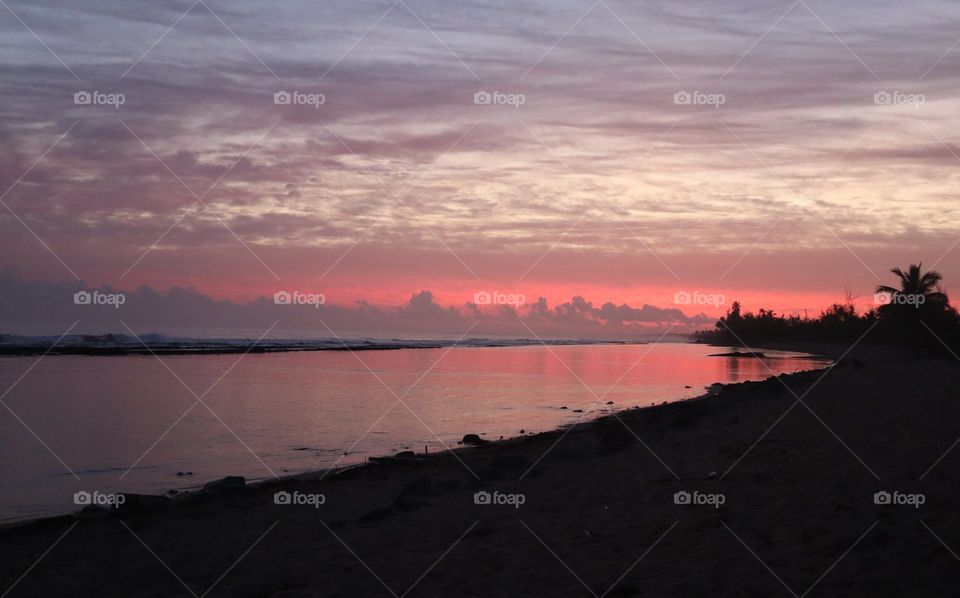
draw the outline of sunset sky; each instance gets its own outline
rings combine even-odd
[[[432,309],[468,324],[476,292],[523,294],[519,314],[562,306],[610,322],[662,327],[683,315],[681,330],[709,326],[733,301],[811,315],[849,293],[865,308],[877,283],[892,283],[888,268],[920,262],[943,273],[948,293],[960,278],[958,167],[960,163],[960,27],[950,1],[828,3],[823,0],[685,2],[604,0],[501,2],[391,0],[327,2],[126,1],[114,3],[4,0],[0,9],[0,135],[0,270],[0,302],[14,312],[27,296],[51,302],[7,318],[55,324],[73,317],[57,311],[48,289],[112,288],[131,293],[193,288],[193,299],[170,303],[172,321],[195,300],[244,304],[284,290],[325,295],[324,314],[353,330],[367,313],[369,326],[390,328],[391,314],[424,306],[423,321],[436,321]],[[122,106],[75,104],[76,93],[122,94]],[[723,304],[676,305],[676,293],[724,296]],[[297,93],[320,104],[275,104],[277,92]],[[474,103],[477,92],[498,92],[504,104]],[[611,320],[602,304],[627,308]],[[457,332],[459,321],[436,330]]]

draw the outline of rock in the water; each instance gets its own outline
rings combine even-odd
[[[487,443],[487,441],[481,438],[476,434],[467,434],[463,436],[461,443],[465,445],[471,445],[475,446]]]
[[[402,451],[396,454],[396,457],[401,458],[409,458],[416,457],[416,454],[412,451],[406,450],[408,451]]]
[[[712,396],[720,393],[724,388],[724,384],[720,383],[715,383],[706,387],[707,394]]]

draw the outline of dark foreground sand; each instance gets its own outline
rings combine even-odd
[[[893,358],[876,351],[859,356],[865,364],[842,363],[824,377],[799,405],[781,381],[802,397],[823,372],[804,373],[729,387],[713,398],[628,412],[576,428],[459,452],[425,459],[399,459],[311,481],[308,476],[230,493],[200,495],[165,508],[120,510],[108,516],[46,520],[0,533],[0,594],[17,581],[7,596],[190,596],[392,596],[716,596],[957,596],[960,588],[960,522],[960,447],[947,453],[960,436],[960,364],[952,360]],[[274,505],[275,491],[324,494],[324,506]],[[923,493],[922,506],[874,504],[874,492]],[[476,491],[524,494],[522,506],[474,504]],[[724,495],[722,506],[675,504],[674,494],[681,491]],[[31,569],[61,535],[62,539]]]

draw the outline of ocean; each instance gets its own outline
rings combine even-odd
[[[425,341],[359,351],[329,350],[238,354],[38,355],[0,357],[0,386],[7,409],[0,409],[0,474],[4,480],[0,501],[0,521],[77,511],[74,496],[78,492],[163,494],[188,490],[230,474],[257,480],[365,462],[369,458],[409,450],[420,453],[454,448],[466,433],[493,440],[559,428],[615,411],[702,396],[709,385],[765,379],[770,375],[823,367],[823,359],[797,353],[765,351],[765,359],[709,356],[731,349],[688,343],[624,344],[583,344],[477,343],[454,347]]]

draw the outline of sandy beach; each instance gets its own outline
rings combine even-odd
[[[953,391],[960,383],[957,361],[914,357],[875,348],[858,349],[832,369],[728,386],[708,398],[624,412],[559,431],[457,450],[455,454],[395,458],[327,475],[319,473],[237,489],[212,490],[173,501],[129,497],[124,507],[91,514],[53,518],[9,528],[0,533],[0,584],[13,596],[310,596],[627,596],[954,595],[960,579],[960,517],[955,507],[959,451],[949,451],[960,436],[960,409]],[[837,356],[842,347],[806,347]]]

